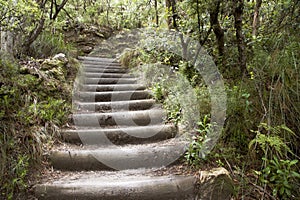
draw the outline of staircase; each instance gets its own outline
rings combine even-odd
[[[74,199],[129,200],[148,200],[195,199],[194,188],[195,178],[191,176],[175,175],[160,175],[154,172],[159,168],[174,164],[184,152],[186,144],[177,137],[178,128],[171,124],[166,124],[164,112],[160,105],[153,100],[150,92],[138,81],[138,77],[129,74],[127,69],[122,68],[114,59],[91,57],[82,57],[83,70],[78,78],[74,94],[74,104],[76,109],[73,114],[73,121],[75,129],[64,130],[61,134],[65,144],[54,149],[50,154],[49,158],[54,169],[60,171],[59,176],[47,181],[46,180],[35,186],[35,194],[38,199]]]

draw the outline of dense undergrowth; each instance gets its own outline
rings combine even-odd
[[[187,162],[195,169],[208,164],[226,167],[231,171],[233,177],[238,183],[236,187],[236,199],[245,197],[273,199],[299,199],[300,175],[299,171],[300,131],[300,106],[299,55],[294,54],[299,48],[299,38],[280,36],[262,42],[257,40],[253,46],[253,54],[247,70],[249,75],[242,77],[235,76],[218,65],[221,71],[227,71],[223,75],[227,96],[227,114],[224,128],[220,140],[209,156],[203,159],[199,155],[204,139],[211,129],[210,118],[210,101],[208,89],[199,75],[195,72],[195,68],[186,63],[177,55],[154,48],[149,51],[149,38],[142,41],[148,45],[141,44],[139,48],[126,51],[121,58],[123,65],[133,68],[147,64],[143,71],[149,71],[157,65],[162,65],[166,66],[187,78],[194,89],[200,109],[198,127],[185,157]],[[172,94],[172,89],[165,83],[163,74],[159,74],[160,79],[155,79],[150,85],[155,98],[163,103],[168,112],[168,119],[176,123],[185,123],[181,113],[187,108],[178,101],[174,102],[181,94]],[[270,49],[265,49],[267,44]],[[152,74],[152,78],[158,74]],[[185,99],[190,98],[184,95]]]
[[[34,59],[32,58],[21,61],[15,61],[4,56],[0,58],[0,148],[1,155],[0,170],[0,199],[15,199],[30,187],[28,180],[31,174],[35,174],[44,159],[43,155],[59,137],[59,128],[67,122],[67,118],[71,110],[72,84],[76,74],[78,65],[78,61],[70,57],[65,56],[61,54],[53,58],[53,55],[62,52],[68,53],[68,49],[62,43],[62,38],[57,38],[52,35],[50,40],[46,40],[46,35],[42,35],[40,39],[40,44],[34,46],[36,55],[40,56],[43,51],[45,57],[50,57],[47,59]]]

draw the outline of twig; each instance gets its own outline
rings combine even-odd
[[[248,182],[260,191],[264,193],[262,194],[265,194],[273,200],[275,200],[277,199],[270,194],[263,188],[251,182]]]
[[[235,175],[230,164],[227,160],[228,159],[224,158],[225,161],[228,166],[230,171],[235,178]]]

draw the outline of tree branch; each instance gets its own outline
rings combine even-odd
[[[224,54],[224,48],[225,44],[224,37],[224,31],[222,28],[218,19],[220,8],[221,0],[216,0],[212,6],[212,10],[211,8],[209,12],[210,14],[210,23],[213,30],[215,34],[217,41],[218,50],[219,56],[221,59]]]
[[[59,6],[56,2],[56,0],[55,0],[55,4],[56,10],[55,8],[55,13],[52,18],[53,21],[56,19],[60,11],[61,11],[68,1],[69,0],[63,0],[63,1]]]
[[[260,8],[262,4],[262,0],[257,0],[254,11],[254,14],[252,26],[252,36],[256,36],[257,32],[257,28],[259,24],[259,16]]]

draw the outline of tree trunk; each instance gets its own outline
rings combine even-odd
[[[54,1],[55,11],[53,15],[52,16],[53,10],[52,12],[53,6],[53,2],[52,0],[51,8],[51,12],[50,19],[54,21],[57,17],[60,12],[64,7],[68,1],[69,0],[63,0],[63,2],[59,5],[55,2],[57,1]]]
[[[109,17],[110,3],[111,1],[110,0],[106,0],[107,5],[106,16],[107,25],[110,25],[109,21]]]
[[[25,41],[22,45],[23,51],[22,53],[25,55],[29,52],[31,44],[35,41],[42,32],[44,28],[45,20],[46,19],[42,16],[37,25],[29,34]],[[69,0],[63,0],[61,4],[59,6],[56,2],[56,0],[52,0],[51,2],[49,18],[53,21],[58,17],[58,15],[60,12],[64,7],[68,1]],[[41,9],[45,9],[45,6],[47,2],[47,0],[45,0],[40,2],[40,7]],[[52,11],[55,9],[55,12]]]
[[[8,30],[2,30],[1,32],[1,26],[0,29],[0,53],[4,53],[5,54],[13,57],[14,55],[13,48],[14,50],[14,36],[13,32],[12,32]],[[12,4],[17,5],[17,0],[13,0]],[[12,20],[13,22],[13,19]]]
[[[155,12],[156,26],[159,27],[159,21],[158,8],[158,4],[157,0],[154,0],[155,8]]]
[[[13,52],[14,40],[13,33],[9,31],[2,31],[1,34],[1,53],[7,54],[11,56],[13,56]]]
[[[166,21],[167,19],[167,24],[169,29],[172,29],[172,17],[170,13],[170,11],[172,7],[170,6],[172,6],[171,1],[172,0],[167,0],[165,1],[167,13],[167,17]]]
[[[35,41],[43,30],[44,27],[45,19],[42,17],[39,22],[35,29],[31,31],[28,37],[25,41],[22,46],[23,48],[23,54],[25,54],[25,55],[29,52],[31,44]]]
[[[246,73],[247,72],[247,68],[246,66],[247,64],[246,51],[245,36],[244,36],[242,28],[243,28],[243,18],[244,4],[244,0],[233,0],[235,6],[234,10],[234,14],[235,24],[234,24],[236,31],[236,36],[238,51],[238,56],[240,69],[242,74]]]
[[[253,18],[252,29],[252,35],[254,38],[257,34],[257,30],[259,25],[259,16],[260,8],[262,4],[262,0],[256,0],[256,4],[255,6]]]
[[[175,28],[178,32],[177,20],[176,22],[177,18],[176,3],[176,1],[175,0],[171,0],[172,15],[173,23],[173,28]]]
[[[216,0],[212,6],[212,8],[210,11],[210,23],[215,35],[216,36],[218,49],[219,57],[219,58],[223,59],[222,58],[224,54],[224,32],[219,22],[218,17],[220,8],[221,0]]]
[[[200,13],[199,8],[200,10],[199,5],[199,0],[196,0],[196,7],[197,17],[198,29],[198,33],[199,37],[198,35],[199,41],[201,44],[201,26]]]

